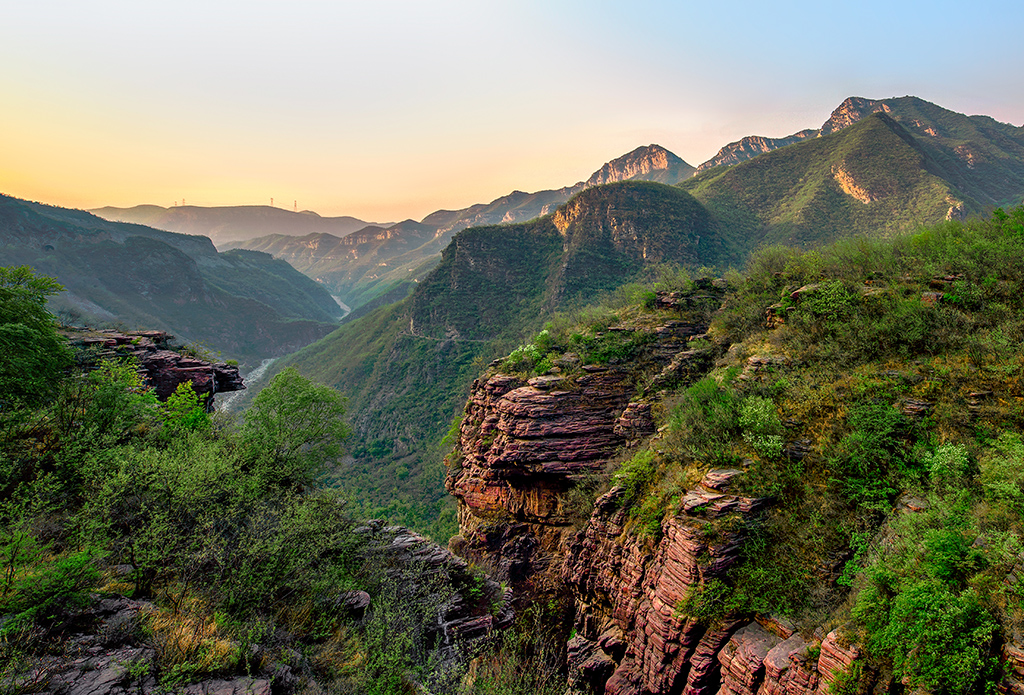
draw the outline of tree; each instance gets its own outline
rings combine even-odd
[[[51,392],[71,358],[70,350],[56,330],[53,317],[46,309],[47,297],[65,289],[55,280],[45,276],[38,276],[27,266],[15,267],[0,267],[0,374],[0,413],[6,415],[20,406],[40,404]]]
[[[296,369],[290,367],[278,374],[259,394],[245,415],[242,437],[250,464],[261,471],[266,484],[308,483],[325,465],[339,457],[342,452],[341,443],[350,436],[350,428],[342,419],[346,411],[344,398],[335,389],[311,381],[300,375]]]

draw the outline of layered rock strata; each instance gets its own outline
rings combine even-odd
[[[693,695],[716,692],[719,681],[720,664],[715,660],[739,623],[710,628],[682,614],[681,603],[708,580],[722,577],[739,556],[744,526],[764,508],[766,500],[732,495],[722,491],[739,470],[714,470],[683,497],[675,514],[663,519],[659,541],[626,533],[629,519],[622,488],[614,488],[599,499],[589,523],[567,545],[562,577],[576,598],[577,611],[576,628],[579,635],[596,643],[611,625],[625,635],[626,647],[608,681],[594,689],[611,695],[624,694],[684,692]]]
[[[197,394],[205,399],[208,406],[212,405],[215,394],[243,390],[245,386],[237,366],[221,362],[215,363],[186,355],[171,349],[172,336],[163,331],[145,331],[123,332],[111,330],[87,331],[68,331],[64,332],[71,344],[94,349],[96,358],[116,358],[131,357],[137,360],[139,372],[161,401],[166,400],[181,383],[190,382]]]
[[[475,382],[460,431],[461,459],[450,468],[446,486],[459,501],[460,534],[452,548],[459,553],[485,562],[505,577],[520,581],[547,569],[571,522],[564,495],[580,477],[602,473],[613,452],[625,442],[626,426],[644,427],[640,410],[634,408],[629,419],[620,423],[634,389],[627,370],[589,365],[579,377],[534,377],[527,382],[516,376],[497,374]]]
[[[556,580],[563,545],[577,520],[590,509],[576,510],[568,492],[582,482],[606,479],[608,464],[623,445],[637,443],[655,432],[654,413],[657,397],[636,398],[638,378],[648,377],[650,391],[700,378],[711,365],[718,348],[689,349],[693,340],[704,336],[711,312],[719,305],[726,286],[724,280],[700,280],[692,292],[658,293],[655,305],[661,310],[645,326],[623,325],[608,327],[608,335],[648,333],[642,354],[625,363],[579,365],[579,358],[562,360],[566,371],[531,378],[501,373],[496,362],[488,374],[474,382],[460,428],[457,456],[450,461],[446,487],[459,503],[460,535],[453,539],[451,548],[461,555],[482,563],[503,578],[519,582],[548,571]]]

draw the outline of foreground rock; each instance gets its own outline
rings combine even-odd
[[[267,633],[264,641],[248,645],[249,673],[240,664],[235,672],[219,672],[189,681],[187,669],[176,674],[172,665],[181,657],[173,637],[144,627],[152,614],[162,610],[162,622],[170,613],[168,607],[116,595],[94,595],[85,609],[68,604],[56,608],[43,627],[38,625],[23,633],[22,660],[16,664],[0,663],[0,692],[49,693],[63,695],[284,695],[297,692],[331,692],[305,655],[308,644],[295,640],[280,623]],[[371,521],[353,531],[364,538],[362,557],[367,569],[381,573],[377,595],[359,590],[342,591],[326,600],[348,617],[348,627],[357,632],[380,611],[398,610],[423,615],[419,628],[433,666],[424,683],[415,685],[429,692],[447,692],[451,674],[460,675],[467,667],[466,658],[476,653],[496,631],[508,626],[514,617],[505,590],[449,551],[408,529]],[[131,566],[119,566],[114,573],[130,574]],[[1,631],[9,617],[0,616]]]

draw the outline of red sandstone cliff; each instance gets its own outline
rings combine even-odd
[[[613,487],[597,499],[587,519],[574,518],[570,492],[580,480],[609,479],[607,470],[623,446],[655,437],[653,416],[662,386],[683,385],[702,377],[723,345],[693,351],[689,340],[705,328],[685,312],[690,296],[658,296],[659,320],[642,328],[618,326],[619,330],[647,330],[655,336],[642,357],[625,364],[574,366],[558,373],[529,378],[492,371],[474,383],[460,431],[459,447],[450,465],[447,488],[459,501],[460,534],[451,541],[453,550],[509,580],[520,602],[539,594],[569,593],[574,607],[574,625],[566,648],[571,693],[603,695],[712,695],[823,695],[861,654],[838,630],[803,636],[771,616],[741,615],[708,626],[681,613],[679,604],[706,581],[721,577],[739,559],[747,528],[765,510],[770,501],[732,493],[731,486],[742,470],[713,469],[681,497],[675,509],[661,521],[660,535],[646,536],[632,529],[623,487]],[[639,398],[637,382],[649,386]]]

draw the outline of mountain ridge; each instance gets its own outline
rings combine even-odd
[[[244,361],[289,353],[331,332],[342,312],[330,295],[312,280],[268,254],[242,250],[218,253],[209,237],[177,234],[136,224],[111,222],[87,212],[45,205],[0,195],[0,239],[4,265],[27,265],[58,280],[67,290],[51,300],[52,307],[65,321],[126,324],[167,331]]]
[[[425,216],[421,222],[406,220],[380,231],[380,227],[368,227],[350,234],[376,235],[358,242],[337,242],[320,256],[311,252],[310,238],[279,235],[223,244],[223,248],[246,248],[262,250],[293,263],[301,271],[316,279],[354,310],[405,285],[409,290],[437,264],[441,252],[457,232],[469,227],[524,222],[550,213],[573,196],[594,186],[623,181],[655,181],[661,183],[675,183],[693,175],[695,168],[664,148],[653,144],[640,147],[603,165],[587,180],[566,187],[529,193],[517,190],[487,203],[479,203],[460,210],[439,210]],[[336,252],[343,244],[352,247],[343,255]]]

